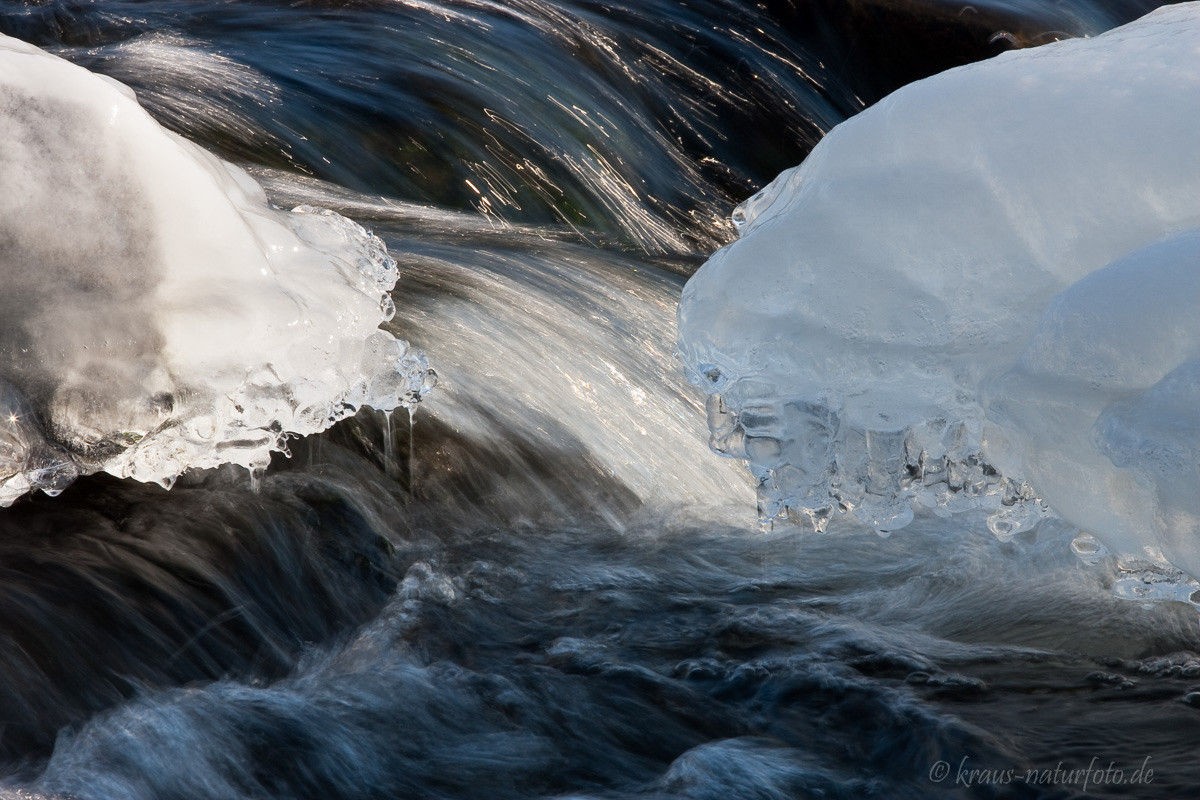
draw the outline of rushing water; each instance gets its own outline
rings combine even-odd
[[[1155,2],[723,2],[196,2],[10,3],[0,10],[0,30],[127,83],[160,122],[250,170],[279,204],[330,207],[375,230],[401,265],[390,330],[426,351],[441,381],[411,417],[366,411],[278,456],[255,493],[238,467],[184,475],[172,490],[101,476],[80,479],[59,497],[30,496],[0,513],[0,794],[98,798],[905,797],[1183,797],[1200,781],[1193,742],[1200,729],[1200,633],[1192,607],[1168,603],[1147,608],[1111,597],[1114,563],[1084,564],[1070,552],[1071,530],[1052,520],[1003,544],[988,532],[983,514],[922,518],[886,540],[843,519],[824,537],[796,530],[758,531],[750,473],[708,451],[703,402],[674,361],[676,303],[686,275],[731,234],[731,206],[803,156],[828,128],[906,82],[1008,48],[1101,31],[1154,7]]]

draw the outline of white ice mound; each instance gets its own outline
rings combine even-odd
[[[231,463],[259,469],[290,435],[316,433],[364,403],[384,410],[417,400],[427,379],[425,357],[377,327],[395,311],[389,294],[397,279],[397,268],[380,241],[356,224],[333,213],[302,207],[286,213],[269,205],[261,188],[243,172],[156,125],[126,87],[10,38],[0,37],[0,392],[0,504],[6,505],[33,488],[56,492],[80,474],[98,471],[168,484],[184,470]]]
[[[1194,576],[1200,576],[1200,230],[1191,230],[1151,244],[1078,281],[1050,301],[1030,341],[1013,366],[998,372],[985,383],[983,393],[989,419],[996,426],[989,431],[988,454],[1003,474],[1022,474],[1061,515],[1102,539],[1115,550],[1155,561],[1167,560]]]
[[[759,479],[762,515],[804,511],[819,526],[837,508],[850,508],[883,531],[904,526],[915,500],[942,512],[980,505],[993,508],[992,528],[1003,536],[1021,529],[1041,509],[1034,497],[1121,549],[1138,552],[1199,531],[1197,503],[1179,487],[1195,479],[1200,448],[1194,404],[1197,312],[1195,241],[1191,233],[1151,246],[1153,242],[1200,225],[1200,4],[1166,7],[1106,35],[1014,52],[910,85],[834,129],[799,167],[784,173],[734,213],[742,238],[714,255],[686,286],[680,308],[680,353],[690,378],[709,392],[713,449],[748,460]],[[1041,318],[1052,296],[1135,250],[1141,253],[1071,290]],[[1076,302],[1097,309],[1090,325],[1070,323]],[[1157,297],[1139,277],[1145,269],[1157,276]],[[984,385],[988,378],[991,416],[983,410]],[[1109,323],[1112,309],[1121,309],[1120,325]]]

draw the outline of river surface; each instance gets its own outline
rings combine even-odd
[[[1188,797],[1200,783],[1200,625],[1188,604],[1143,605],[1113,598],[1114,563],[1084,564],[1068,547],[1075,532],[1052,518],[1004,543],[989,534],[984,513],[918,519],[888,538],[840,517],[826,534],[757,524],[753,479],[742,464],[709,452],[703,393],[686,383],[674,355],[676,306],[682,285],[711,251],[733,238],[732,207],[803,157],[828,129],[908,82],[1004,51],[1107,30],[1155,7],[1150,0],[986,0],[968,5],[930,0],[646,0],[639,2],[484,0],[187,2],[10,2],[0,9],[0,30],[127,84],[160,123],[248,170],[282,208],[305,204],[334,209],[378,233],[401,266],[390,330],[426,352],[440,382],[412,414],[363,411],[322,434],[296,440],[258,482],[237,466],[185,474],[171,490],[102,475],[81,478],[59,496],[30,495],[0,514],[0,797],[92,798],[931,798]]]

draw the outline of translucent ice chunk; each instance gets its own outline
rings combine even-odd
[[[1188,231],[1141,248],[1076,283],[1050,301],[1032,338],[1015,365],[988,381],[985,392],[988,412],[1001,431],[990,450],[1006,472],[1022,472],[1061,515],[1106,542],[1114,551],[1167,560],[1193,575],[1200,575],[1200,323],[1200,231]]]
[[[1134,273],[1097,291],[1115,301],[1134,296],[1116,329],[1101,312],[1086,325],[1042,313],[1051,297],[1112,262],[1167,235],[1200,227],[1200,149],[1194,145],[1200,110],[1200,5],[1185,2],[1103,35],[1006,54],[907,86],[833,130],[800,166],[784,173],[736,211],[740,239],[715,254],[689,282],[681,299],[679,352],[691,381],[721,398],[712,433],[715,449],[747,459],[760,482],[760,508],[765,515],[841,506],[886,530],[903,525],[910,502],[947,514],[962,508],[990,508],[992,531],[1004,538],[1024,529],[1046,512],[1042,500],[1120,552],[1162,547],[1182,560],[1180,541],[1196,533],[1200,508],[1185,490],[1200,444],[1171,434],[1167,418],[1186,426],[1191,373],[1149,392],[1168,372],[1199,356],[1196,337],[1195,257],[1161,252],[1163,260],[1185,259],[1150,292]],[[798,400],[818,426],[793,425],[780,410]],[[1041,343],[1019,356],[1036,329]],[[1155,334],[1137,332],[1137,320],[1146,320]],[[1155,476],[1173,470],[1179,486]],[[1191,468],[1170,460],[1191,455]],[[1079,360],[1090,344],[1097,358]]]
[[[0,420],[0,505],[34,488],[57,493],[78,474],[99,471],[167,484],[184,469],[231,462],[260,469],[288,435],[317,432],[363,403],[387,409],[419,398],[427,370],[424,358],[377,327],[393,311],[389,294],[397,279],[396,266],[379,240],[356,224],[330,212],[300,206],[291,213],[271,207],[260,187],[241,171],[157,126],[126,87],[10,38],[0,36],[0,282],[0,407],[9,411]]]

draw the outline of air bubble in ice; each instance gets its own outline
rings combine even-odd
[[[1087,533],[1081,532],[1071,541],[1071,551],[1084,563],[1095,563],[1107,557],[1109,551],[1099,540]]]

